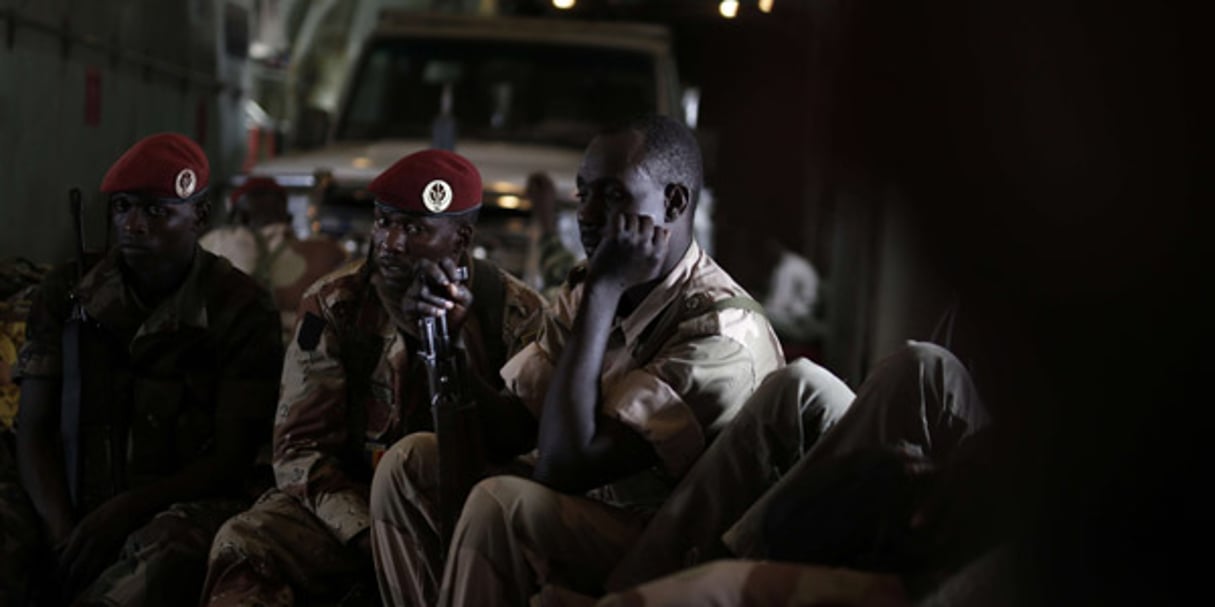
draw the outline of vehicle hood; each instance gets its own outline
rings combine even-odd
[[[559,198],[568,200],[573,197],[575,178],[582,156],[582,151],[563,147],[473,140],[458,141],[455,151],[469,160],[479,169],[485,190],[501,193],[522,194],[529,174],[536,172],[546,172],[556,185]],[[413,139],[343,142],[305,152],[286,155],[258,163],[249,174],[277,177],[311,175],[318,170],[329,170],[340,187],[363,187],[392,164],[406,155],[429,148],[429,141]]]

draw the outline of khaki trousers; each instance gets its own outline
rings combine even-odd
[[[435,433],[419,432],[404,437],[387,450],[377,467],[371,488],[370,509],[372,520],[371,539],[380,594],[386,605],[431,607],[437,604],[439,585],[444,565],[439,529],[439,476],[438,443]],[[524,458],[518,458],[512,463],[490,467],[490,473],[523,476],[530,474],[531,464]]]
[[[764,559],[763,525],[769,504],[799,487],[798,479],[815,474],[820,463],[864,449],[897,444],[907,445],[940,462],[961,439],[988,425],[988,416],[966,369],[950,352],[931,343],[912,342],[877,365],[855,396],[833,375],[807,361],[797,361],[772,374],[688,473],[611,576],[607,585],[610,591],[623,590],[709,560],[729,556]],[[790,422],[800,416],[801,425]]]
[[[814,474],[816,463],[863,449],[899,443],[916,447],[933,459],[946,457],[959,440],[988,424],[987,414],[964,367],[947,351],[931,344],[913,342],[881,363],[855,395],[837,378],[809,361],[799,360],[771,374],[680,483],[651,520],[583,498],[563,495],[523,479],[492,477],[473,489],[457,527],[441,584],[440,605],[525,605],[547,584],[558,584],[590,596],[626,589],[730,553],[747,558],[763,558],[763,523],[768,504],[790,489],[801,474]]]
[[[386,605],[427,607],[435,604],[442,565],[438,511],[438,445],[435,433],[414,433],[403,438],[386,451],[376,468],[370,495],[370,510],[372,519],[371,538],[376,574],[381,596]]]
[[[802,359],[768,376],[738,415],[705,454],[721,457],[711,468],[696,464],[661,509],[662,521],[583,498],[564,495],[527,480],[495,477],[475,486],[458,524],[443,579],[440,605],[537,605],[564,594],[546,586],[562,586],[592,596],[602,595],[614,569],[637,551],[637,541],[649,537],[652,554],[639,554],[642,560],[652,557],[676,569],[682,568],[687,547],[671,541],[671,535],[681,533],[704,554],[715,540],[713,530],[732,522],[796,461],[802,443],[812,443],[839,419],[854,396],[844,384],[819,366]],[[653,532],[657,525],[672,527]]]

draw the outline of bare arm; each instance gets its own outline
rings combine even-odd
[[[29,376],[22,381],[17,426],[17,459],[22,484],[39,514],[45,522],[53,544],[58,544],[68,537],[74,524],[59,436],[59,418],[60,386],[58,380]]]
[[[536,441],[536,420],[520,399],[513,395],[497,391],[482,378],[471,373],[471,393],[478,405],[478,409],[487,458],[491,463],[503,463],[534,448]]]
[[[602,485],[657,463],[657,456],[644,438],[621,423],[599,413],[602,400],[600,376],[613,317],[627,289],[652,281],[659,276],[669,239],[669,232],[657,226],[647,216],[619,215],[614,218],[613,229],[597,251],[591,262],[581,304],[574,320],[570,337],[557,362],[542,411],[537,442],[540,455],[534,475],[536,480],[563,491],[578,492]]]

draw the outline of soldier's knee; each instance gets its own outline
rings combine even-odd
[[[211,537],[202,537],[201,532],[180,513],[171,510],[157,514],[147,524],[133,532],[127,539],[127,551],[134,553],[152,550],[164,550],[205,552],[210,542]]]
[[[966,368],[954,354],[944,347],[928,342],[908,340],[905,344],[881,362],[874,370],[873,374],[865,381],[875,381],[889,383],[901,383],[909,386],[918,384],[925,380],[935,383],[942,384],[966,374]]]
[[[795,400],[799,415],[804,420],[812,417],[827,423],[832,423],[846,412],[855,396],[852,390],[841,380],[825,368],[805,358],[798,358],[785,366],[772,372],[764,381],[774,383],[775,397],[766,398],[764,402],[758,403],[761,408],[771,409],[788,406],[784,401],[790,399]]]
[[[235,553],[244,554],[248,553],[259,531],[260,526],[254,519],[251,512],[247,511],[230,518],[221,525],[215,535],[211,545],[210,557],[213,561],[222,553]]]
[[[372,516],[380,519],[386,514],[392,501],[400,499],[403,495],[407,496],[431,490],[437,478],[438,464],[438,444],[436,434],[427,432],[418,432],[406,436],[395,443],[386,451],[376,467],[372,483],[369,503]]]
[[[939,367],[947,369],[960,369],[964,366],[950,350],[933,343],[912,340],[908,340],[906,344],[902,347],[892,356],[899,364],[912,365],[919,367],[927,366],[932,367]]]
[[[536,482],[520,477],[501,475],[484,479],[474,486],[467,499],[461,515],[461,524],[473,535],[491,534],[495,531],[508,529],[515,533],[523,532],[527,529],[550,525],[557,520],[556,503],[552,490]]]

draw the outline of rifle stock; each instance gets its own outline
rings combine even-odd
[[[481,478],[485,465],[484,449],[476,403],[466,389],[467,377],[463,353],[452,347],[445,316],[420,318],[419,325],[422,346],[420,354],[427,368],[432,410],[439,451],[439,498],[441,543],[445,553],[466,498],[473,485]]]

